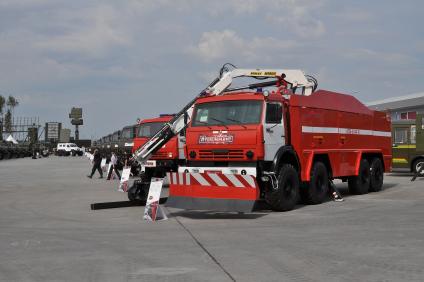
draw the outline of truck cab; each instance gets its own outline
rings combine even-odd
[[[164,123],[172,119],[173,115],[162,115],[157,118],[147,119],[141,120],[139,123],[137,135],[134,139],[133,142],[132,152],[135,152],[138,148],[144,144],[161,129]],[[176,136],[169,141],[160,149],[152,155],[149,161],[143,164],[146,167],[164,166],[169,167],[173,166],[174,159],[178,159],[178,141]]]
[[[157,151],[152,155],[150,159],[140,164],[140,180],[136,180],[133,185],[128,191],[128,197],[130,201],[141,200],[148,196],[147,194],[150,183],[152,177],[164,178],[167,172],[173,171],[177,171],[177,168],[180,161],[179,148],[179,138],[176,136],[171,139]],[[162,115],[156,118],[154,118],[141,120],[138,125],[137,134],[133,141],[132,153],[133,153],[144,144],[162,128],[164,124],[172,119],[174,115]]]
[[[400,120],[392,122],[392,139],[393,143],[392,148],[393,157],[392,162],[393,168],[398,169],[405,169],[414,173],[418,172],[420,167],[424,165],[424,114],[417,114],[416,119],[412,120]],[[424,171],[419,175],[424,177]]]
[[[186,168],[188,171],[192,170],[201,172],[218,167],[226,167],[234,173],[247,173],[256,176],[256,167],[258,161],[272,161],[278,149],[285,144],[283,119],[282,118],[282,100],[273,100],[265,101],[265,96],[260,94],[234,93],[226,95],[202,98],[197,101],[194,109],[192,121],[186,132],[186,151],[189,167],[200,167],[196,168]]]

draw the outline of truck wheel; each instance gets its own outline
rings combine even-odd
[[[288,164],[284,164],[280,170],[277,181],[278,181],[278,188],[276,189],[271,188],[266,192],[265,197],[266,202],[270,205],[273,210],[280,211],[287,211],[292,210],[297,203],[299,198],[299,179],[298,174],[296,170],[292,165]]]
[[[308,204],[319,204],[325,201],[328,196],[329,190],[329,185],[328,172],[326,167],[323,163],[318,161],[314,163],[311,171],[311,175],[309,185],[303,188],[301,193],[303,201]]]
[[[0,151],[0,159],[1,161],[4,157],[3,152]]]
[[[421,173],[418,174],[419,177],[424,177],[424,158],[420,158],[416,160],[415,160],[413,164],[413,173],[416,174],[421,168]]]
[[[374,158],[371,163],[370,170],[370,184],[369,191],[372,192],[376,192],[381,191],[383,183],[384,177],[384,169],[381,161],[380,158]]]
[[[142,184],[136,181],[135,181],[132,186],[128,189],[128,197],[129,201],[133,202],[140,201],[145,201],[147,197],[147,194],[146,194]]]
[[[364,194],[368,193],[370,185],[370,166],[367,160],[366,159],[362,159],[360,163],[359,172],[358,176],[349,177],[348,182],[348,186],[350,193],[355,194]]]

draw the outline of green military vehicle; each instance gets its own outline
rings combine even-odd
[[[424,166],[424,114],[417,114],[416,120],[406,120],[392,121],[392,137],[393,143],[392,152],[393,156],[392,163],[394,169],[407,169],[412,172],[415,173],[420,170],[421,166]],[[424,176],[424,167],[420,172],[419,176]]]

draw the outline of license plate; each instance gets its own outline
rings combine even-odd
[[[141,164],[142,166],[147,167],[156,167],[156,161],[154,160],[148,160],[150,161],[146,161]]]

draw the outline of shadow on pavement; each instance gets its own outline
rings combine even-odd
[[[387,174],[388,176],[399,177],[406,177],[411,178],[414,174],[410,172],[394,172]]]

